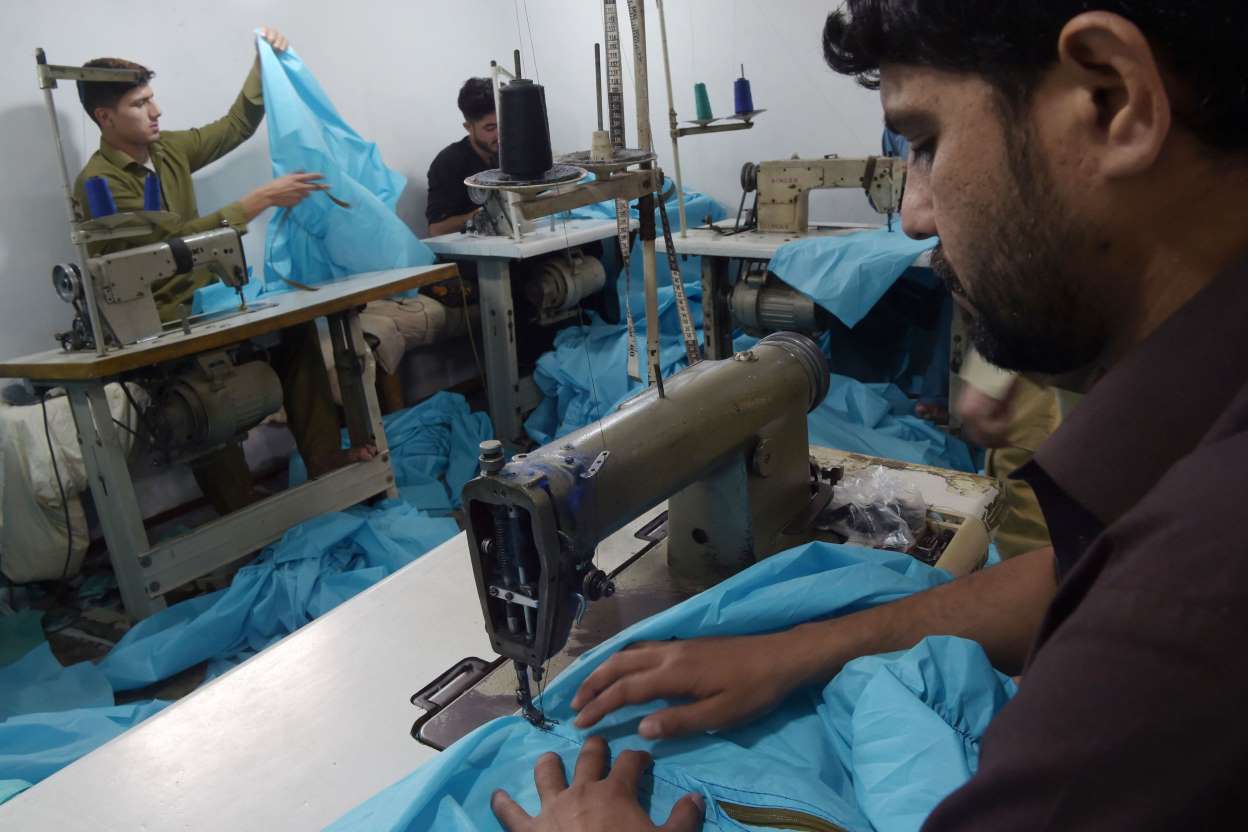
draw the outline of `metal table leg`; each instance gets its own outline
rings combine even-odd
[[[388,465],[389,461],[388,447],[375,388],[375,360],[364,338],[357,313],[353,310],[329,316],[329,326],[334,357],[350,440],[353,448],[371,444],[377,449],[379,458]],[[398,492],[391,475],[386,493],[391,498],[398,498]]]
[[[159,593],[161,586],[146,587],[144,572],[149,546],[141,512],[127,465],[126,456],[115,429],[103,384],[99,382],[65,383],[90,484],[125,608],[134,618],[144,618],[166,607],[161,597],[149,597],[148,592]]]
[[[732,347],[733,323],[728,301],[730,289],[729,276],[729,258],[722,257],[702,256],[702,277],[704,324],[704,350],[707,361],[730,358],[733,352]]]
[[[501,258],[483,258],[477,261],[482,323],[484,338],[484,359],[490,416],[496,437],[504,442],[509,451],[514,451],[523,442],[522,415],[519,402],[519,375],[516,351],[515,316],[510,281],[509,260]]]

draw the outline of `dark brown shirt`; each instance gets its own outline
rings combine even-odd
[[[1052,532],[1060,576],[1059,591],[1045,618],[1017,696],[992,723],[983,741],[979,773],[938,807],[924,827],[929,832],[970,829],[1126,830],[1236,828],[1243,822],[1243,780],[1248,771],[1248,445],[1248,266],[1245,260],[1218,278],[1107,374],[1038,453],[1025,478],[1035,487]]]

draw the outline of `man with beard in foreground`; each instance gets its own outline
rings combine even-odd
[[[615,655],[587,679],[573,702],[583,729],[622,706],[663,698],[687,700],[642,719],[640,735],[657,739],[739,723],[775,705],[799,685],[825,683],[852,657],[908,648],[927,635],[950,634],[979,641],[1000,671],[1023,674],[1020,692],[987,730],[977,773],[929,816],[924,829],[1206,829],[1242,813],[1240,776],[1248,767],[1248,671],[1243,660],[1248,624],[1248,559],[1238,519],[1248,490],[1248,352],[1240,335],[1248,314],[1248,228],[1242,203],[1248,186],[1248,5],[1228,0],[1053,0],[934,2],[919,0],[852,0],[826,21],[823,50],[832,69],[880,86],[887,122],[913,145],[903,224],[912,237],[940,236],[938,268],[975,320],[974,341],[986,359],[1006,369],[1052,375],[1098,365],[1105,375],[1021,474],[1040,497],[1054,545],[893,604],[764,636],[642,645]],[[626,751],[607,778],[605,744],[587,743],[572,788],[564,790],[557,758],[537,765],[543,813],[531,820],[504,794],[495,795],[494,810],[510,829],[653,829],[636,807],[635,785],[645,757]],[[665,828],[697,829],[700,814],[694,798],[684,799]]]

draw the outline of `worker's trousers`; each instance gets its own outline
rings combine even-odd
[[[270,351],[272,365],[281,382],[288,424],[310,475],[314,477],[331,469],[337,452],[341,447],[339,419],[330,388],[328,373],[322,356],[316,324],[310,322],[283,330],[279,347]],[[192,462],[192,470],[202,492],[217,512],[223,515],[248,505],[254,500],[251,475],[241,444],[233,443]]]

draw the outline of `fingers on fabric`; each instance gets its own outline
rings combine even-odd
[[[600,737],[591,737],[584,745],[578,757],[573,776],[573,784],[578,785],[583,785],[601,780],[607,772],[609,751],[606,742]]]
[[[613,656],[587,677],[578,690],[571,704],[575,710],[587,709],[575,720],[578,727],[587,727],[595,723],[609,711],[600,711],[596,699],[620,679],[629,675],[651,667],[655,658],[645,650],[627,649]],[[594,714],[591,720],[590,713]]]
[[[551,800],[568,787],[562,759],[552,751],[542,755],[534,769],[534,781],[540,798],[543,804]]]
[[[647,752],[635,750],[627,750],[620,753],[611,765],[611,771],[608,778],[614,786],[624,794],[635,797],[642,774],[649,768],[652,758]],[[605,750],[605,740],[603,746]]]
[[[533,818],[504,791],[500,789],[494,792],[491,799],[491,809],[499,821],[508,832],[527,832],[532,829]]]
[[[661,832],[696,832],[702,828],[705,810],[704,800],[700,794],[692,793],[680,799],[674,807],[667,821],[659,828]]]
[[[736,721],[732,712],[734,703],[724,695],[717,695],[707,699],[658,711],[642,719],[638,727],[638,733],[643,737],[649,739],[663,739],[722,727]]]

